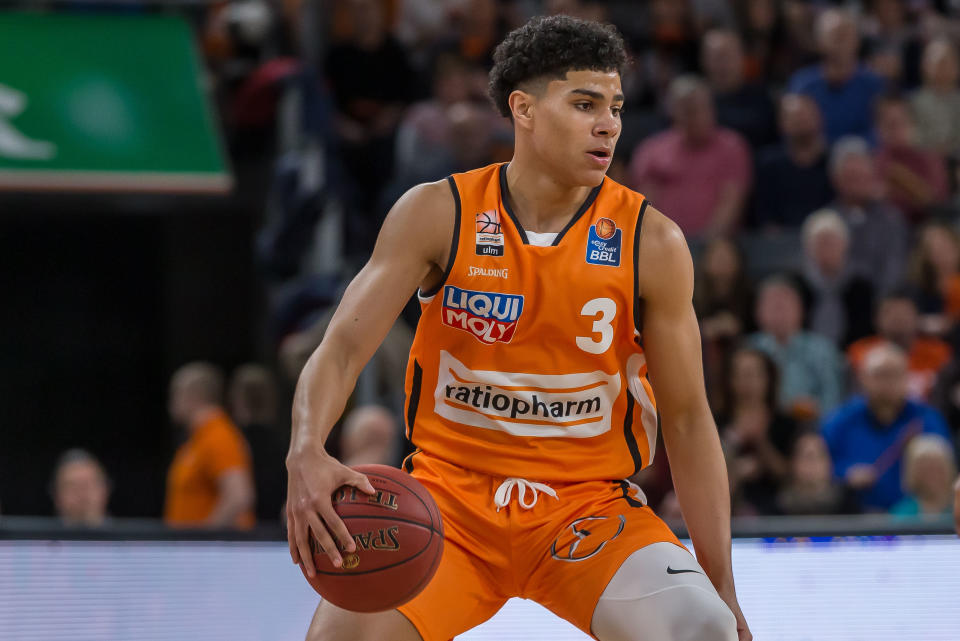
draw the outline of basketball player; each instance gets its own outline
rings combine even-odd
[[[639,195],[605,177],[621,129],[623,44],[614,28],[565,17],[537,18],[509,34],[496,50],[490,85],[495,105],[514,122],[516,142],[513,160],[413,188],[398,201],[386,219],[370,261],[349,286],[323,340],[301,373],[294,402],[287,513],[291,556],[313,576],[308,526],[338,567],[342,561],[334,541],[350,552],[355,544],[331,506],[331,494],[344,483],[372,493],[368,479],[327,455],[323,443],[342,410],[360,371],[417,287],[422,311],[407,371],[407,434],[417,449],[404,465],[434,495],[444,519],[446,542],[438,572],[419,597],[393,611],[361,615],[321,603],[307,637],[317,641],[446,641],[487,620],[511,597],[531,598],[601,641],[743,641],[752,638],[737,602],[731,570],[728,485],[718,437],[705,396],[698,328],[692,305],[693,263],[679,228]],[[640,489],[625,480],[652,461],[660,413],[678,497],[698,556],[695,560],[648,506]]]

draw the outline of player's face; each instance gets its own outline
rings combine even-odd
[[[623,103],[623,97],[619,73],[596,71],[569,71],[564,80],[552,80],[537,101],[533,123],[533,142],[539,159],[549,166],[554,174],[562,177],[570,184],[595,186],[601,182],[609,167],[621,129],[620,115]]]

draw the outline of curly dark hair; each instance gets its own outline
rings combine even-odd
[[[504,116],[511,117],[508,96],[523,83],[544,77],[562,79],[570,70],[622,71],[627,62],[627,56],[622,38],[614,25],[604,24],[561,15],[546,17],[535,17],[522,26],[510,32],[494,51],[494,64],[489,75],[489,94],[496,108]]]

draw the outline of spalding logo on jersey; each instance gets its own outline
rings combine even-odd
[[[498,342],[510,342],[515,332],[517,324],[523,310],[523,296],[461,289],[447,284],[444,289],[443,305],[441,309],[442,323],[470,333],[481,342],[488,345]]]
[[[589,264],[615,266],[620,266],[620,258],[622,234],[622,230],[616,227],[614,221],[608,218],[599,218],[596,223],[590,227],[586,253],[586,261]]]
[[[504,256],[504,242],[499,213],[497,210],[488,210],[476,213],[476,254],[480,256]]]

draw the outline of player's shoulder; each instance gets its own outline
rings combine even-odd
[[[693,286],[693,262],[684,235],[676,223],[654,207],[648,204],[645,208],[635,260],[637,265],[638,283],[641,295],[648,299],[661,295],[670,297]]]
[[[436,181],[418,184],[407,190],[396,202],[389,212],[382,226],[374,253],[374,257],[398,256],[419,257],[430,263],[441,264],[449,249],[459,213],[459,200],[448,178]]]
[[[643,259],[645,255],[658,260],[666,258],[689,258],[690,253],[683,233],[677,223],[650,204],[646,205],[641,226],[641,234],[639,246],[638,259]]]
[[[441,215],[452,213],[456,206],[456,200],[448,179],[446,178],[436,181],[417,184],[409,189],[399,198],[392,210],[407,213],[418,213],[428,216]]]

